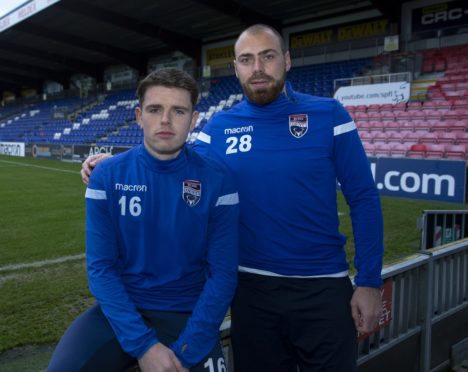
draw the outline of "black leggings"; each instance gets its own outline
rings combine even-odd
[[[320,371],[335,372],[351,372],[356,371],[357,348],[356,331],[351,313],[350,301],[353,293],[353,289],[349,278],[291,278],[266,276],[240,272],[238,287],[231,309],[231,336],[233,351],[235,372],[316,372]]]
[[[112,372],[123,371],[137,362],[133,357],[123,351],[112,329],[100,307],[96,304],[76,319],[70,326],[62,337],[53,354],[47,372],[70,372],[74,371],[101,372]],[[159,340],[167,346],[176,340],[179,334],[184,328],[190,314],[158,311],[142,311],[141,313],[146,322],[156,329]],[[189,369],[193,372],[217,372],[217,365],[224,366],[224,359],[220,342],[215,347],[207,357],[195,366]]]

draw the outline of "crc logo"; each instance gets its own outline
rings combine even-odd
[[[444,22],[457,20],[463,17],[465,12],[468,13],[468,11],[465,11],[461,8],[456,8],[448,10],[436,12],[434,13],[424,14],[421,19],[421,25],[429,25]]]

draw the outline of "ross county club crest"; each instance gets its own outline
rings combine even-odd
[[[293,115],[289,115],[289,128],[290,132],[294,137],[299,138],[300,138],[305,135],[308,129],[308,115],[306,114],[291,114]]]
[[[200,201],[201,197],[201,193],[202,187],[201,182],[193,180],[186,180],[184,181],[183,182],[183,188],[182,197],[185,202],[191,207],[195,206]]]

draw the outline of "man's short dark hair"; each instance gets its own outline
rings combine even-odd
[[[277,38],[280,44],[281,50],[283,54],[286,53],[287,49],[283,38],[281,34],[274,28],[270,26],[263,24],[256,24],[249,27],[242,31],[242,32],[237,39],[235,43],[235,45],[236,45],[240,37],[244,34],[256,35],[257,34],[266,32],[270,32],[274,34]]]
[[[155,86],[161,86],[169,88],[178,88],[186,90],[190,93],[192,108],[194,109],[198,99],[198,89],[197,84],[193,77],[184,71],[173,68],[162,68],[164,69],[159,69],[152,72],[139,82],[136,93],[141,106],[144,100],[145,94],[148,89]]]

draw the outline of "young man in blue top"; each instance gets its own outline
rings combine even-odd
[[[238,287],[231,309],[231,331],[235,372],[269,372],[356,371],[357,331],[369,332],[377,325],[382,306],[380,294],[383,247],[383,225],[379,197],[355,124],[344,108],[334,99],[309,96],[294,91],[285,79],[291,65],[290,56],[279,33],[266,25],[255,25],[242,32],[235,44],[235,71],[247,98],[229,110],[217,113],[203,129],[195,144],[195,150],[225,164],[235,177],[242,202],[240,206],[239,257],[240,262]],[[345,237],[340,234],[336,195],[337,180],[350,207],[355,243],[356,288],[354,292],[349,278],[345,250]],[[98,158],[85,162],[82,173],[85,182],[91,166]]]
[[[210,367],[223,368],[224,364],[219,337],[219,329],[233,296],[236,284],[238,262],[237,258],[238,194],[231,178],[220,165],[202,157],[184,145],[188,134],[196,122],[197,114],[194,109],[198,95],[196,82],[187,73],[174,69],[163,69],[150,74],[140,84],[137,90],[140,106],[136,110],[136,119],[144,134],[144,143],[97,166],[86,189],[86,250],[89,287],[98,302],[76,320],[65,333],[54,353],[47,371],[122,371],[137,361],[141,370],[160,372],[211,371]]]

